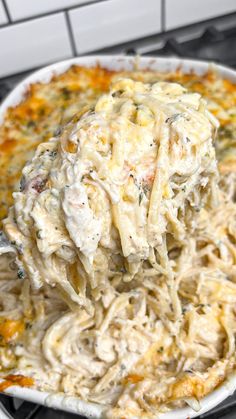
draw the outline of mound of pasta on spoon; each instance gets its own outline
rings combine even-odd
[[[127,79],[120,79],[113,83],[109,92],[101,96],[93,107],[86,106],[52,139],[39,145],[33,158],[23,169],[20,192],[14,192],[14,204],[4,222],[5,239],[0,251],[14,254],[21,278],[17,286],[21,288],[18,317],[23,314],[29,325],[11,350],[11,362],[8,353],[1,354],[13,373],[26,375],[33,378],[35,387],[50,391],[61,391],[104,406],[105,415],[110,418],[156,417],[159,412],[189,404],[197,410],[198,400],[221,383],[235,365],[236,290],[235,205],[218,185],[218,173],[214,145],[218,122],[207,109],[205,102],[198,93],[188,93],[180,84],[163,82],[148,84]]]

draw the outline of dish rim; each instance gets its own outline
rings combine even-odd
[[[45,83],[49,82],[54,75],[62,74],[66,71],[73,65],[79,65],[89,67],[95,66],[98,64],[108,69],[121,69],[132,70],[135,64],[141,70],[147,69],[165,72],[180,68],[186,73],[193,71],[198,74],[203,74],[213,66],[223,77],[236,82],[236,71],[225,66],[210,62],[184,58],[170,57],[133,57],[122,55],[91,55],[87,56],[76,57],[52,64],[35,71],[20,82],[8,95],[0,105],[0,124],[4,121],[4,117],[6,112],[9,107],[14,107],[22,101],[30,85],[39,82]],[[29,388],[13,386],[4,391],[3,393],[49,407],[83,415],[89,418],[98,419],[102,419],[105,407],[90,402],[86,402],[76,397],[68,396],[61,393],[49,393]],[[236,371],[228,376],[224,382],[212,392],[200,401],[201,409],[197,412],[189,407],[174,410],[158,415],[162,419],[175,419],[178,414],[178,419],[188,419],[196,417],[208,411],[216,406],[233,393],[236,389]]]

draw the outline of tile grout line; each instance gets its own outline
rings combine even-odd
[[[166,6],[165,1],[167,0],[161,0],[161,32],[165,32],[166,30]]]
[[[38,13],[39,14],[29,16],[24,18],[16,19],[12,19],[6,3],[6,0],[2,0],[7,16],[9,20],[9,23],[14,24],[18,24],[34,20],[40,18],[49,16],[60,13],[62,12],[75,10],[80,8],[92,6],[93,5],[99,3],[110,1],[111,0],[101,0],[87,1],[81,4],[73,6],[70,6],[65,9],[66,8],[59,8],[59,9],[46,12]],[[1,25],[3,26],[7,26],[7,24],[5,25]]]
[[[65,17],[68,31],[69,36],[72,50],[73,56],[77,56],[76,45],[75,41],[72,27],[69,15],[68,10],[65,10],[64,13],[65,13]]]
[[[2,3],[4,8],[9,22],[7,23],[12,23],[11,15],[10,14],[7,4],[5,0],[2,0]]]

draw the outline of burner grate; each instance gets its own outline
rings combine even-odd
[[[10,413],[10,418],[15,419],[32,419],[36,417],[35,415],[40,411],[43,407],[33,403],[27,402],[22,402],[12,398],[12,397],[1,394],[0,397],[0,407],[2,408],[3,412],[9,415]]]
[[[0,419],[1,417],[1,410],[5,413],[7,418],[12,419],[76,419],[86,419],[84,417],[62,411],[54,410],[29,402],[25,401],[19,403],[19,401],[8,396],[1,394],[0,397]],[[235,419],[236,415],[236,400],[235,395],[231,396],[225,401],[218,406],[207,413],[199,416],[199,419]]]
[[[232,28],[224,31],[217,30],[214,26],[210,26],[200,37],[183,42],[177,40],[173,37],[167,40],[162,48],[153,49],[148,51],[148,53],[143,55],[176,55],[180,57],[185,57],[213,61],[229,66],[236,67],[236,28]]]
[[[6,418],[13,419],[76,419],[87,419],[77,415],[62,411],[50,409],[44,406],[38,405],[37,404],[25,401],[21,402],[20,400],[1,394],[0,397],[0,419],[2,419],[1,415],[1,411],[6,414]]]

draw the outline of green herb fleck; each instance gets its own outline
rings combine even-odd
[[[30,128],[34,128],[36,125],[35,121],[31,120],[29,122],[28,120],[27,127]]]
[[[59,126],[59,128],[58,126],[54,132],[54,135],[57,136],[59,136],[61,134],[62,130],[61,126]]]
[[[139,205],[140,207],[143,197],[143,192],[140,192],[139,197]]]
[[[124,90],[118,90],[112,93],[112,97],[117,97],[121,96],[124,92]]]
[[[20,180],[20,192],[24,191],[26,184],[26,179],[24,175],[23,175]]]
[[[177,114],[173,114],[171,117],[167,118],[165,122],[171,124],[175,122],[181,115],[182,117],[182,114],[180,113],[175,113]]]
[[[38,239],[42,239],[42,230],[37,230],[36,232],[36,236]]]
[[[142,186],[143,190],[144,193],[146,197],[151,188],[148,184],[144,184],[144,185]]]
[[[71,93],[71,92],[67,87],[63,87],[62,92],[63,99],[66,100],[70,99]]]
[[[21,268],[19,268],[17,272],[17,276],[19,279],[23,279],[25,276],[24,270]]]
[[[49,156],[53,159],[56,157],[57,153],[57,152],[55,149],[54,151],[50,151],[49,154]]]

